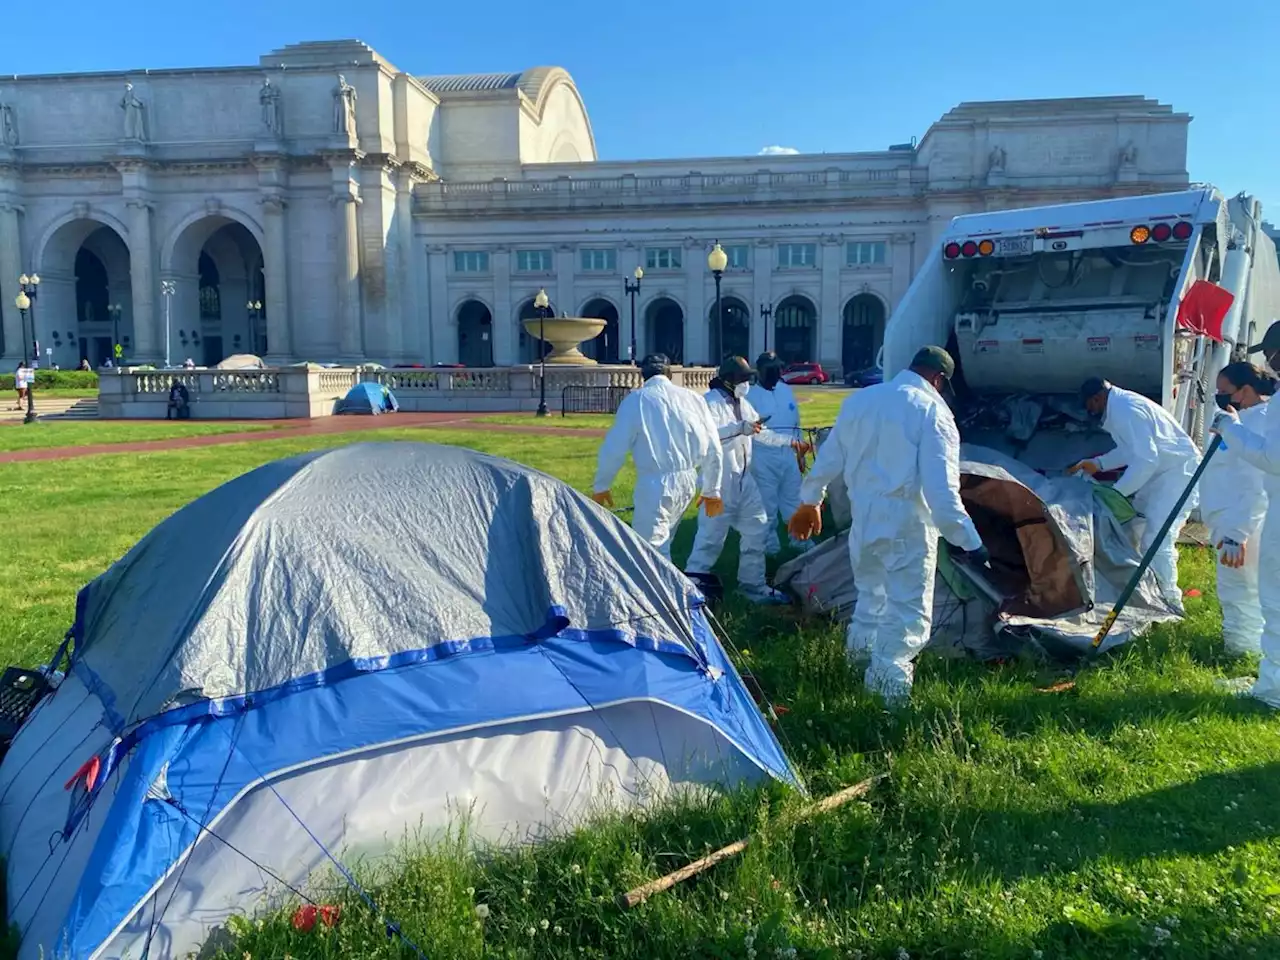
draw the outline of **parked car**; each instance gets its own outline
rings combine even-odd
[[[845,383],[847,387],[860,388],[883,383],[883,370],[878,365],[868,368],[851,372],[845,375]]]
[[[815,385],[827,383],[829,378],[820,364],[815,362],[789,364],[784,370],[782,377],[783,381],[791,385]]]

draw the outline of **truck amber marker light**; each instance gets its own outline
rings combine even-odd
[[[1135,244],[1144,244],[1151,238],[1151,230],[1145,225],[1134,226],[1130,232],[1130,239]]]

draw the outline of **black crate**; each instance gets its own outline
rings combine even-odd
[[[52,687],[45,675],[37,670],[17,667],[8,667],[0,678],[0,751],[12,740],[41,699],[51,691]]]

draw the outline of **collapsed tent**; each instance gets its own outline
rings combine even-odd
[[[336,414],[377,415],[388,412],[398,411],[399,405],[391,390],[375,382],[361,382],[353,387],[337,405]]]
[[[605,809],[627,809],[676,792],[774,778],[796,784],[796,775],[707,623],[703,599],[679,571],[612,515],[551,477],[508,461],[450,447],[413,443],[351,445],[270,463],[213,490],[163,522],[78,595],[66,679],[34,709],[0,766],[0,856],[6,861],[9,920],[21,931],[20,958],[170,957],[196,950],[234,914],[271,907],[316,870],[384,851],[412,833],[429,839],[467,819],[472,835],[500,842],[533,839]]]
[[[967,652],[985,660],[1013,655],[1029,645],[1056,656],[1084,653],[1141,559],[1100,485],[1078,477],[1045,477],[1019,462],[987,448],[961,445],[961,497],[991,555],[991,568],[982,575],[958,568],[943,549],[939,551],[939,575],[935,584],[932,650]],[[791,590],[810,612],[823,612],[847,622],[857,597],[847,545],[848,533],[843,533],[781,567],[774,584]],[[1150,623],[1177,619],[1178,615],[1163,600],[1153,573],[1147,570],[1102,649],[1125,642]],[[833,502],[846,512],[849,494],[841,480],[830,492]]]

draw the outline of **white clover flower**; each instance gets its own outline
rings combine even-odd
[[[575,863],[571,865],[571,873],[575,875],[579,875],[582,871],[581,865]]]
[[[539,922],[540,930],[544,931],[548,930],[550,926],[550,921],[544,918]]]
[[[474,897],[475,893],[475,888],[472,886],[467,887],[465,892],[468,897]]]
[[[561,936],[565,933],[563,929],[560,925],[556,925],[553,930],[553,934],[556,936]]]
[[[721,901],[729,901],[729,892],[721,890],[719,894]]]
[[[910,960],[910,953],[903,947],[899,947],[895,953],[896,960]]]
[[[1157,926],[1152,930],[1155,944],[1162,944],[1171,937],[1171,932],[1163,927]]]
[[[528,937],[532,938],[532,937],[536,936],[536,931],[534,927],[531,926],[526,929],[526,933]]]

